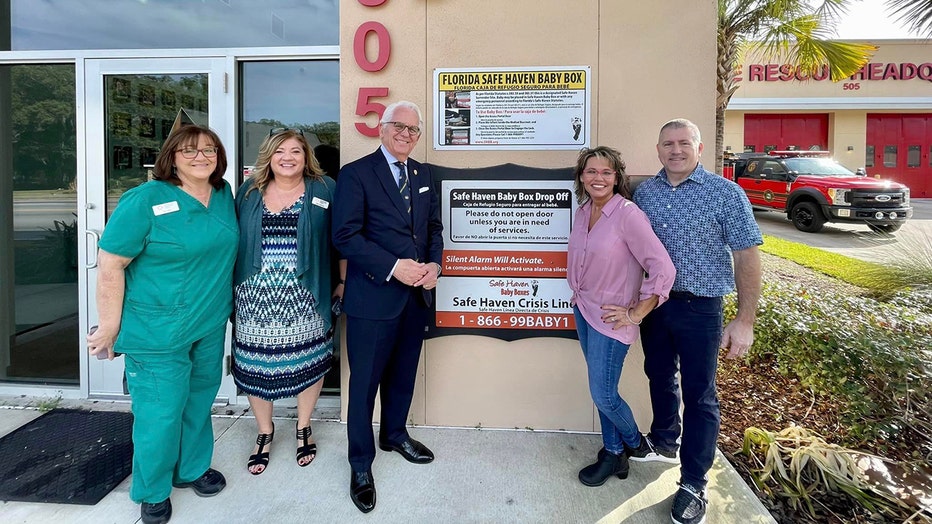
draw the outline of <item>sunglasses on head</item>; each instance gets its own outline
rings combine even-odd
[[[284,132],[291,131],[304,137],[304,132],[302,129],[294,128],[280,127],[270,129],[269,136],[270,137]]]

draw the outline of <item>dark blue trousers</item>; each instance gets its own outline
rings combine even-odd
[[[375,447],[372,426],[375,397],[379,393],[381,402],[380,439],[387,442],[399,443],[408,438],[406,423],[412,399],[428,311],[420,299],[412,291],[400,316],[387,320],[364,319],[347,314],[347,355],[350,371],[347,422],[349,463],[354,471],[367,471],[375,458]]]
[[[677,449],[677,439],[682,434],[680,447],[681,481],[700,489],[705,487],[707,480],[706,475],[713,463],[720,425],[720,411],[716,388],[716,373],[723,326],[721,297],[700,297],[687,293],[674,292],[668,301],[647,316],[641,326],[641,336],[645,359],[645,371],[649,380],[653,414],[650,437],[658,448]],[[679,415],[680,400],[680,382],[677,376],[679,370],[682,384],[683,418]]]

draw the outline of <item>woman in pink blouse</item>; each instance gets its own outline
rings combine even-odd
[[[638,325],[647,314],[667,299],[675,277],[674,266],[664,247],[655,235],[645,214],[632,202],[624,163],[619,152],[613,148],[600,146],[581,150],[574,173],[575,190],[580,206],[576,214],[568,246],[568,282],[571,289],[578,336],[587,365],[590,393],[599,413],[604,448],[599,451],[596,462],[579,471],[579,480],[586,486],[601,486],[612,474],[624,480],[628,473],[628,458],[649,460],[656,454],[647,438],[640,433],[629,406],[618,393],[618,384],[628,347],[639,337]]]

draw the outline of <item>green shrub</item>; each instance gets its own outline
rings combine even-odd
[[[932,315],[912,305],[910,293],[898,295],[895,300],[882,302],[868,297],[816,295],[795,282],[766,282],[761,298],[755,332],[756,340],[749,355],[752,360],[773,355],[782,373],[795,376],[818,393],[833,397],[846,406],[841,416],[850,431],[848,445],[857,445],[859,440],[878,439],[892,443],[901,439],[914,439],[909,447],[918,450],[929,461],[932,457],[932,348]],[[735,313],[734,294],[726,299],[726,319]]]

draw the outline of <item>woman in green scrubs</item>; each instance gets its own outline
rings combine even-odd
[[[171,516],[171,487],[193,488],[199,496],[214,496],[226,486],[223,474],[210,468],[214,442],[210,410],[220,385],[226,326],[232,310],[232,275],[238,240],[238,228],[230,186],[222,178],[227,166],[225,150],[218,136],[209,128],[191,125],[175,130],[166,141],[155,163],[154,179],[124,193],[99,242],[97,297],[99,328],[87,338],[91,355],[103,352],[112,360],[116,351],[124,354],[127,383],[132,401],[134,456],[130,498],[141,505],[142,521],[147,524],[165,523]]]

